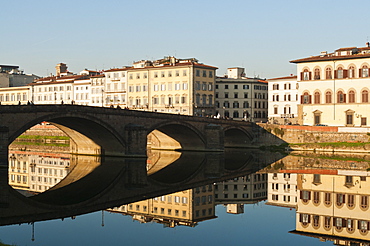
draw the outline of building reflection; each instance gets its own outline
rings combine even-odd
[[[370,235],[370,215],[369,211],[370,185],[370,172],[367,171],[368,166],[368,162],[353,155],[341,156],[331,156],[326,154],[321,156],[317,155],[311,156],[288,156],[271,165],[268,177],[268,204],[271,205],[288,207],[296,209],[296,229],[290,232],[292,233],[317,238],[323,241],[331,240],[336,245],[370,245],[369,237]]]
[[[255,173],[240,177],[236,177],[227,181],[219,182],[215,184],[215,198],[216,204],[223,204],[226,208],[227,213],[237,214],[244,213],[244,204],[252,204],[257,203],[267,198],[267,173]]]
[[[29,196],[45,191],[54,186],[67,176],[70,171],[70,154],[60,153],[48,153],[25,151],[9,150],[9,185],[23,193],[24,195]]]
[[[107,210],[109,211],[131,216],[133,219],[142,223],[154,222],[162,224],[166,227],[174,227],[179,225],[192,227],[196,226],[199,222],[216,218],[215,213],[215,205],[213,184],[200,187],[177,192],[170,194],[120,206]]]

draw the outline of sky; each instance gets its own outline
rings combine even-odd
[[[21,0],[12,0],[7,4],[3,4],[0,19],[3,27],[0,37],[0,65],[17,65],[27,73],[45,76],[55,72],[55,65],[62,62],[67,64],[69,71],[77,73],[84,69],[101,70],[131,65],[135,61],[146,59],[154,60],[169,56],[175,56],[179,58],[196,58],[202,63],[218,67],[217,75],[224,75],[228,67],[244,67],[248,77],[273,78],[296,74],[296,66],[288,61],[319,54],[323,51],[331,52],[342,47],[363,47],[370,37],[369,20],[370,1],[316,0],[307,1],[299,0],[260,0],[256,1],[244,0],[233,1],[209,0],[189,0],[185,1],[153,0],[130,1],[122,0],[73,0],[56,1],[44,0],[25,1]]]

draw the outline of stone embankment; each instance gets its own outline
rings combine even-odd
[[[69,137],[65,133],[56,127],[52,125],[35,125],[22,134],[22,136],[33,136],[30,138],[19,138],[14,141],[9,147],[10,150],[17,151],[40,151],[41,148],[45,152],[49,152],[54,153],[52,152],[63,153],[70,153],[70,141],[67,139],[60,139],[56,138],[56,139],[51,138],[37,139],[36,137],[40,136],[51,137]]]
[[[279,138],[280,140],[285,142],[293,150],[313,151],[332,152],[349,152],[370,153],[370,137],[367,128],[340,127],[320,126],[307,126],[285,125],[277,125],[273,124],[259,123],[258,125],[265,130],[265,134],[273,135]],[[273,141],[270,145],[279,145],[282,143],[278,141]]]

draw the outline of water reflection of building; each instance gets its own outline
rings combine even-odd
[[[196,188],[195,188],[153,198],[110,209],[111,212],[118,212],[123,214],[132,216],[133,219],[142,222],[140,223],[154,222],[163,224],[167,227],[173,227],[180,225],[195,227],[199,222],[206,220],[216,218],[215,213],[215,206],[213,185],[208,185]]]
[[[267,173],[255,173],[252,174],[217,183],[215,185],[215,196],[216,204],[222,204],[226,205],[227,212],[236,214],[244,212],[244,208],[243,204],[251,204],[256,203],[267,198]]]
[[[268,174],[268,205],[271,205],[295,208],[297,203],[297,173],[279,173],[275,172]]]
[[[58,183],[69,173],[70,158],[68,154],[41,153],[37,152],[13,151],[9,151],[9,185],[16,189],[34,192],[43,192]]]
[[[370,173],[366,171],[347,170],[314,170],[310,174],[309,172],[298,174],[298,189],[300,194],[297,205],[296,224],[296,230],[292,232],[294,233],[317,237],[324,240],[332,240],[337,245],[362,245],[368,245],[370,233],[370,215],[369,210],[370,184],[369,180]]]

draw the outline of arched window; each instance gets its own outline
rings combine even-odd
[[[301,74],[301,80],[311,80],[311,71],[310,73],[308,69],[304,69],[302,73]]]
[[[337,103],[345,103],[346,101],[346,96],[342,91],[338,91],[337,94]]]
[[[332,79],[332,69],[330,68],[326,68],[326,72],[325,70],[326,74],[326,79]]]
[[[363,65],[361,69],[359,70],[360,76],[361,77],[369,77],[369,69],[367,65]]]
[[[319,92],[315,92],[314,95],[314,103],[316,104],[320,104],[320,93]]]
[[[355,78],[355,67],[354,66],[350,66],[348,70],[348,77],[351,78]]]
[[[318,68],[317,67],[314,71],[314,80],[320,80],[320,69]]]
[[[368,103],[368,91],[367,90],[363,90],[362,93],[362,101],[361,99],[362,103]]]
[[[342,67],[339,67],[336,72],[336,78],[340,79],[344,78],[344,71]]]
[[[332,103],[332,93],[329,91],[327,91],[325,95],[325,102],[328,103]]]
[[[355,93],[352,89],[351,92],[350,90],[348,94],[349,94],[348,102],[351,103],[355,103]]]
[[[301,103],[304,104],[310,104],[311,102],[311,94],[310,96],[308,92],[305,92],[301,97]]]

